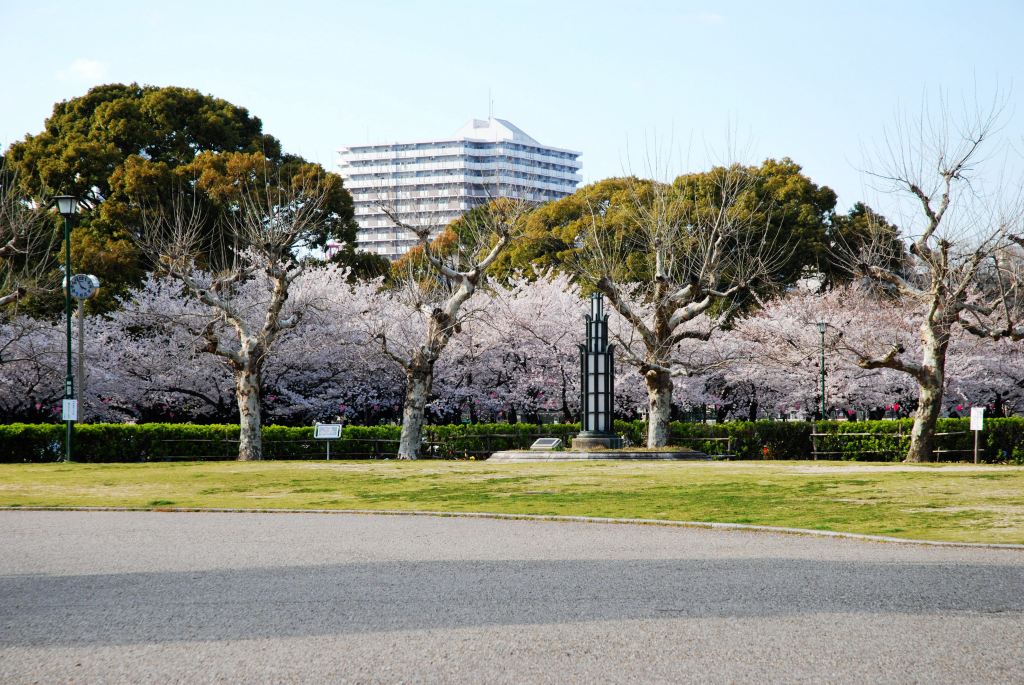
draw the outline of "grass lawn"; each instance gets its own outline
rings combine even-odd
[[[957,465],[919,466],[833,462],[625,462],[490,464],[483,462],[420,461],[299,462],[273,461],[256,463],[208,462],[125,464],[56,464],[0,465],[0,507],[47,506],[206,507],[428,510],[639,518],[760,524],[952,541],[1024,543],[1024,466]]]

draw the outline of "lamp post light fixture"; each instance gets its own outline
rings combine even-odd
[[[825,333],[828,326],[827,322],[817,322],[817,327],[821,337],[820,354],[820,405],[821,419],[823,422],[826,418],[825,374],[825,356],[824,358]]]
[[[64,460],[70,462],[72,457],[73,424],[77,411],[74,401],[74,384],[72,366],[72,304],[71,281],[72,272],[71,267],[71,222],[78,209],[78,200],[75,196],[62,195],[54,198],[57,209],[64,219],[64,241],[65,249],[64,272],[66,334],[66,369],[65,390],[63,408],[63,417],[66,423],[65,448]]]

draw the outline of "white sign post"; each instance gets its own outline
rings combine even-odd
[[[341,438],[342,424],[315,424],[314,439],[327,440],[326,446],[327,452],[327,460],[330,460],[330,441]]]
[[[970,430],[974,432],[974,463],[977,464],[978,460],[979,434],[983,429],[985,407],[972,407],[970,415]]]

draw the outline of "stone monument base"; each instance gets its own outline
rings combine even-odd
[[[576,450],[611,449],[622,449],[623,445],[623,439],[615,435],[592,435],[580,434],[572,439],[571,449]]]
[[[581,461],[618,460],[693,460],[708,461],[712,458],[703,452],[682,449],[669,451],[632,449],[576,449],[579,438],[573,441],[574,449],[559,451],[513,450],[495,452],[486,460],[490,462],[503,463]]]

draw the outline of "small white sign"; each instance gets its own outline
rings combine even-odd
[[[339,439],[341,436],[342,428],[342,424],[316,424],[314,435],[315,439]]]
[[[62,417],[64,421],[78,421],[78,401],[74,399],[64,399],[62,405]]]
[[[984,414],[985,408],[983,407],[972,407],[970,415],[970,430],[975,431],[983,431],[983,426]]]

